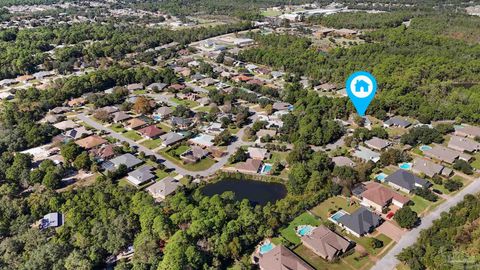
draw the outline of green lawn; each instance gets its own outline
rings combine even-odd
[[[139,95],[144,94],[146,94],[146,90],[136,90],[132,92],[134,93],[133,94]]]
[[[123,133],[123,137],[124,135],[125,137],[130,139],[134,141],[137,141],[143,138],[135,131],[133,130],[130,131],[126,131],[128,132]]]
[[[210,158],[205,158],[200,161],[196,163],[190,164],[183,164],[183,162],[179,159],[171,155],[167,149],[163,149],[157,152],[160,154],[166,159],[188,170],[193,171],[202,171],[207,169],[214,165],[216,161]],[[181,153],[185,152],[188,148],[189,147],[183,145],[172,151],[174,151],[181,154]]]
[[[346,230],[341,230],[343,231],[339,231],[340,233],[349,239],[353,241],[358,245],[364,247],[367,252],[371,255],[376,255],[380,253],[388,244],[392,242],[392,239],[383,234],[379,234],[378,236],[374,237],[383,242],[383,247],[376,249],[373,248],[370,243],[370,237],[365,236],[361,237],[357,237],[353,235],[346,232]]]
[[[199,103],[195,101],[188,100],[184,100],[176,98],[170,98],[170,101],[174,102],[180,105],[183,105],[187,107],[192,108],[199,106]]]
[[[332,211],[336,211],[342,209],[350,213],[354,212],[356,210],[360,207],[358,203],[353,201],[352,200],[350,206],[346,198],[338,196],[336,196],[328,199],[324,201],[312,209],[311,212],[313,213],[317,216],[325,220],[327,220],[330,215],[328,214]]]
[[[342,262],[329,262],[320,257],[313,252],[308,248],[303,245],[300,245],[293,250],[299,257],[300,257],[316,269],[319,270],[326,270],[324,269],[333,270],[341,270],[348,269],[348,267]]]
[[[271,163],[286,161],[286,158],[288,154],[288,152],[281,152],[273,151],[271,156],[270,160],[267,161]]]
[[[414,195],[411,199],[414,204],[415,205],[411,206],[411,209],[419,214],[423,212],[432,202],[428,201],[417,195]]]
[[[366,265],[372,265],[372,267],[374,263],[370,260],[368,256],[364,256],[362,257],[360,253],[356,252],[354,252],[354,253],[350,255],[343,258],[345,264],[347,264],[351,266],[355,269],[368,269],[371,267]]]
[[[234,135],[237,134],[240,129],[239,128],[235,126],[231,126],[231,128],[229,125],[228,129],[230,132],[230,133]]]
[[[158,180],[160,180],[168,176],[170,174],[168,173],[163,170],[158,169],[158,170],[155,171],[155,173],[158,178]]]
[[[475,168],[480,170],[480,152],[474,155],[475,160],[471,163],[471,166]]]
[[[122,133],[126,131],[122,124],[118,123],[114,124],[113,123],[110,127],[110,129],[118,133]]]
[[[179,156],[180,155],[190,149],[188,146],[184,145],[180,145],[180,146],[174,149],[169,150],[169,152],[171,151],[177,155]]]
[[[166,132],[169,132],[171,129],[171,127],[163,123],[158,123],[156,126],[160,128]]]
[[[211,107],[209,106],[203,106],[201,107],[200,107],[196,109],[195,110],[195,111],[200,112],[208,112],[206,113],[210,112]]]
[[[150,139],[143,142],[140,144],[150,149],[154,149],[160,146],[162,142],[163,141],[159,138],[155,139]]]
[[[315,217],[307,212],[304,213],[297,217],[290,223],[288,227],[284,229],[280,232],[283,237],[287,240],[294,244],[298,244],[301,242],[300,239],[296,233],[295,228],[300,225],[309,225],[316,226],[320,225],[320,221]]]

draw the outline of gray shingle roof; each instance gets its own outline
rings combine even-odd
[[[365,207],[361,207],[356,211],[350,214],[343,215],[338,221],[339,223],[353,231],[358,234],[361,235],[368,233],[373,229],[380,225],[382,219],[377,215],[370,211]]]
[[[117,167],[121,165],[122,164],[124,164],[128,167],[126,168],[131,168],[137,165],[142,163],[142,160],[141,160],[137,158],[133,155],[129,153],[123,155],[121,155],[109,161],[114,164],[115,167]]]
[[[414,188],[418,186],[425,187],[430,187],[431,183],[428,181],[418,177],[415,175],[405,170],[399,169],[394,173],[388,176],[385,180],[386,182],[390,182],[396,185],[406,189],[410,191],[414,189]]]

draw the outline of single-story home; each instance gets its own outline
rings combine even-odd
[[[250,157],[250,158],[258,160],[262,160],[269,159],[271,155],[269,151],[267,149],[255,147],[248,147],[248,150],[247,150]]]
[[[315,269],[304,261],[297,255],[287,248],[282,245],[279,245],[274,248],[268,252],[262,255],[258,259],[258,263],[260,270],[313,270]]]
[[[275,102],[272,106],[273,110],[278,111],[286,111],[291,110],[293,109],[293,105],[290,104],[285,102]]]
[[[199,146],[192,146],[192,147],[180,155],[180,157],[184,162],[189,163],[195,163],[208,156],[209,152],[209,151]]]
[[[107,144],[100,147],[96,148],[90,150],[89,153],[93,155],[95,159],[101,161],[108,160],[112,158],[116,155],[114,149],[114,145],[110,144]]]
[[[433,162],[427,159],[419,157],[418,157],[413,160],[412,165],[412,171],[418,174],[423,174],[431,178],[435,176],[436,175],[440,175],[444,169],[444,166],[441,165]]]
[[[131,118],[131,116],[125,112],[123,111],[119,111],[114,113],[113,114],[113,122],[118,123],[122,122]]]
[[[355,165],[356,167],[356,163],[348,157],[342,156],[332,157],[332,161],[335,165],[336,166],[345,166],[352,167],[352,169]]]
[[[39,229],[56,228],[62,226],[64,223],[64,215],[60,213],[56,212],[55,212],[45,215],[40,221]]]
[[[455,129],[455,135],[459,136],[472,138],[479,137],[480,137],[480,127],[468,125],[462,125],[462,126]]]
[[[361,207],[354,212],[350,214],[346,214],[340,217],[337,222],[342,227],[346,229],[350,233],[356,236],[356,237],[360,237],[366,234],[370,233],[383,222],[382,218],[376,214],[372,212],[365,207]]]
[[[142,90],[144,89],[144,85],[141,83],[136,83],[134,84],[130,84],[126,86],[128,87],[126,87],[129,91],[133,91]]]
[[[169,195],[175,192],[180,185],[181,187],[181,183],[176,179],[172,177],[169,176],[155,183],[147,188],[145,189],[156,199],[164,199]]]
[[[166,133],[161,129],[159,128],[155,125],[151,125],[138,130],[138,132],[144,137],[150,139],[154,139]]]
[[[153,113],[154,117],[162,120],[168,118],[173,112],[173,111],[170,107],[164,106],[163,106],[159,108]]]
[[[301,237],[302,244],[308,248],[316,254],[326,260],[330,261],[340,256],[350,249],[353,245],[349,240],[337,233],[332,231],[323,225],[320,225],[311,231],[311,233]]]
[[[379,161],[380,159],[380,153],[373,151],[367,148],[362,146],[358,146],[353,155],[354,156],[366,162],[371,161],[372,161],[375,163]]]
[[[145,165],[129,173],[126,179],[131,183],[136,186],[139,186],[154,179],[155,179],[156,175],[152,173],[153,167],[148,165]]]
[[[256,134],[257,137],[260,138],[267,136],[267,135],[271,137],[275,137],[277,133],[276,130],[262,129],[260,129]]]
[[[204,148],[210,147],[214,145],[213,140],[214,140],[214,136],[205,134],[199,134],[199,135],[189,140],[189,143],[200,146]]]
[[[192,120],[188,118],[178,117],[172,117],[171,119],[171,123],[172,125],[181,129],[188,129],[192,124]]]
[[[259,172],[261,168],[263,163],[262,160],[254,159],[250,158],[245,161],[246,162],[241,162],[237,164],[236,164],[235,168],[238,172],[247,173],[257,173]]]
[[[147,90],[153,91],[154,90],[162,91],[169,85],[165,83],[153,83],[147,86]]]
[[[473,153],[477,151],[480,151],[480,143],[473,140],[469,138],[457,136],[452,136],[449,141],[448,146],[450,148],[458,151],[463,152]]]
[[[162,146],[166,147],[174,144],[184,139],[185,138],[183,134],[172,132],[170,132],[160,136],[160,138],[162,141]]]
[[[126,165],[127,169],[129,169],[129,170],[143,162],[142,160],[129,153],[127,153],[110,160],[111,161],[107,161],[112,164],[112,170],[118,169],[118,167],[122,164]]]
[[[382,184],[374,182],[367,182],[363,183],[365,190],[360,196],[362,200],[361,204],[372,208],[379,212],[380,212],[391,204],[401,208],[411,200],[405,196],[398,193],[390,189],[383,186]]]
[[[104,144],[107,143],[107,140],[103,139],[103,138],[97,135],[93,135],[88,137],[75,141],[76,144],[86,149],[91,149]]]
[[[390,141],[376,137],[374,137],[369,140],[365,141],[365,145],[370,148],[376,150],[381,151],[385,149],[391,145],[392,144]]]
[[[439,145],[435,145],[432,149],[428,149],[423,151],[424,155],[430,158],[445,162],[449,164],[453,164],[459,158],[469,162],[472,157],[470,155]]]
[[[53,125],[56,128],[62,130],[69,130],[78,127],[78,124],[77,124],[71,120],[67,120],[60,122]]]
[[[396,189],[400,190],[404,192],[408,193],[412,192],[415,188],[428,188],[433,185],[428,181],[418,177],[415,175],[407,171],[402,169],[398,169],[397,171],[390,175],[385,178],[385,182]]]
[[[396,117],[393,117],[384,122],[384,127],[390,127],[392,126],[404,128],[408,128],[412,123],[398,116],[394,116]]]
[[[141,128],[147,124],[147,122],[139,118],[133,118],[128,121],[126,127],[124,127],[128,130],[135,130]]]

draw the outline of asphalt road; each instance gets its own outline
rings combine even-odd
[[[253,143],[243,141],[242,139],[246,126],[239,130],[236,136],[236,140],[230,144],[227,148],[227,154],[221,158],[213,165],[209,168],[205,170],[201,171],[191,171],[184,168],[166,159],[161,155],[142,145],[126,137],[121,134],[114,131],[93,120],[84,114],[83,113],[76,115],[79,119],[98,130],[102,130],[109,133],[109,135],[116,139],[120,141],[129,143],[129,145],[137,147],[138,151],[142,151],[148,155],[154,155],[158,160],[162,160],[164,165],[170,169],[174,169],[178,173],[182,175],[201,176],[209,176],[214,174],[220,169],[228,162],[228,158],[235,152],[237,148],[243,145],[249,145]],[[251,118],[256,116],[254,114]]]
[[[434,210],[421,219],[421,225],[416,228],[405,234],[397,244],[381,259],[376,263],[372,270],[384,270],[395,269],[399,262],[395,257],[401,252],[403,248],[413,245],[416,241],[420,234],[421,230],[429,228],[432,224],[434,220],[440,218],[440,214],[447,211],[451,208],[456,205],[463,200],[464,196],[468,194],[474,194],[480,192],[480,178],[476,178],[473,183],[472,183],[440,205]]]

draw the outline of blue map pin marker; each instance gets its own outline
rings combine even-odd
[[[356,109],[358,114],[363,117],[369,105],[373,99],[377,90],[377,83],[375,78],[370,73],[363,71],[359,71],[352,74],[348,79],[346,83],[346,91],[349,97]]]

